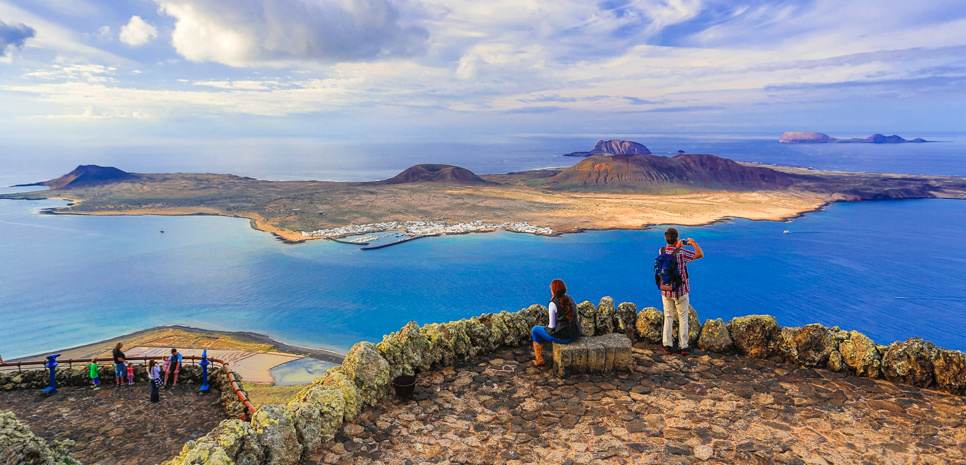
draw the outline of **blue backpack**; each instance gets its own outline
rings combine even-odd
[[[654,268],[655,282],[658,288],[662,291],[675,291],[684,283],[678,265],[677,254],[682,248],[677,248],[671,253],[666,253],[666,248],[662,247],[659,255],[655,260]]]

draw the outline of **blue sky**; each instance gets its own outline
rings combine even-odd
[[[793,1],[639,0],[572,1],[568,0],[0,0],[0,138],[32,141],[137,138],[196,139],[210,137],[312,137],[339,140],[392,140],[396,138],[479,139],[510,134],[587,134],[745,132],[754,133],[814,130],[841,136],[864,136],[877,131],[914,137],[924,133],[964,130],[966,111],[966,4],[960,0]]]

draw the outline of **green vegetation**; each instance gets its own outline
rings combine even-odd
[[[275,386],[263,384],[254,384],[242,382],[242,389],[246,391],[250,400],[257,408],[263,405],[283,405],[288,403],[294,399],[295,395],[305,389],[306,385],[282,386]]]

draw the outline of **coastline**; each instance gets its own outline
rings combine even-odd
[[[663,200],[670,206],[687,209],[693,206],[714,205],[716,210],[697,214],[691,211],[677,212],[667,211],[661,212],[652,207],[648,213],[621,215],[617,213],[633,213],[626,210],[612,213],[609,218],[600,218],[594,225],[581,221],[570,220],[560,212],[551,212],[542,216],[560,224],[551,234],[526,232],[505,229],[509,232],[551,237],[589,231],[646,230],[659,225],[672,224],[694,227],[708,226],[736,219],[759,221],[785,222],[819,211],[834,203],[851,200],[811,194],[776,192],[741,192],[722,191],[709,193],[690,193],[679,196],[657,195],[633,195],[636,201],[643,204],[650,204]],[[108,216],[218,216],[248,219],[251,229],[272,234],[278,240],[287,244],[297,244],[320,239],[332,240],[347,236],[313,236],[276,227],[259,215],[252,213],[229,214],[216,209],[191,207],[183,208],[172,207],[161,209],[133,209],[121,211],[83,211],[48,208],[42,210],[41,214],[55,215]],[[621,201],[621,198],[603,197],[591,194],[579,196],[582,202],[597,202],[603,200]],[[67,207],[79,205],[82,200],[65,197],[45,197],[37,200],[55,199],[73,203]],[[490,232],[494,230],[434,234],[430,236],[459,235]],[[409,239],[366,249],[370,250],[408,242]],[[639,222],[632,219],[645,217],[649,221]],[[769,204],[764,200],[775,200],[776,196],[779,201]],[[720,203],[718,197],[731,197]],[[790,202],[793,197],[798,202]],[[428,236],[415,236],[414,239]]]
[[[265,352],[281,352],[304,355],[322,361],[340,364],[345,354],[332,350],[291,345],[274,339],[267,335],[249,331],[228,331],[212,330],[180,325],[166,325],[148,328],[85,344],[7,360],[4,362],[11,363],[21,361],[36,360],[44,358],[46,354],[59,353],[65,358],[87,358],[91,352],[97,352],[101,346],[107,347],[108,352],[115,343],[152,333],[165,330],[178,330],[203,336],[226,336],[241,342],[254,344],[271,346],[271,349]]]

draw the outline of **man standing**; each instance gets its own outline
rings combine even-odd
[[[116,385],[119,386],[122,384],[122,378],[127,375],[125,366],[126,362],[125,354],[121,350],[123,344],[119,341],[113,350],[113,358],[115,366],[115,371]]]
[[[665,233],[667,246],[661,248],[660,254],[669,254],[676,259],[677,268],[681,281],[673,290],[662,290],[663,309],[664,313],[663,340],[662,350],[666,354],[671,354],[673,342],[673,323],[676,314],[679,324],[680,355],[687,355],[689,344],[688,336],[689,296],[689,278],[687,268],[688,264],[704,256],[702,249],[693,239],[678,240],[679,234],[675,228],[668,228]],[[684,249],[684,245],[690,245],[696,248],[694,252]]]

